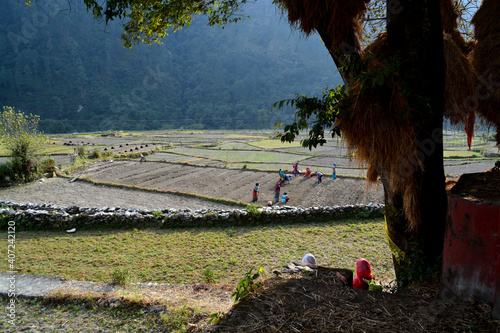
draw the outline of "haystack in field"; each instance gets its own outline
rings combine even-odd
[[[295,27],[302,31],[308,35],[320,28],[329,32],[337,43],[344,41],[353,40],[355,44],[354,47],[358,50],[360,49],[359,40],[359,36],[361,36],[361,27],[359,18],[366,12],[369,0],[278,0],[279,5],[283,9],[283,13],[287,14],[290,25]]]
[[[497,133],[496,137],[497,145],[500,145],[500,19],[500,2],[497,0],[484,0],[481,6],[474,16],[471,22],[475,27],[475,37],[477,42],[473,50],[470,55],[471,60],[479,75],[476,82],[476,95],[478,102],[478,112],[485,118],[488,123],[493,124],[497,127]]]
[[[410,108],[399,78],[397,62],[387,57],[388,51],[386,35],[382,34],[365,49],[362,55],[366,68],[360,79],[349,87],[348,96],[344,104],[346,112],[340,115],[339,121],[342,127],[342,133],[351,151],[355,151],[355,158],[368,166],[367,180],[373,182],[378,178],[377,169],[387,170],[392,188],[403,196],[405,214],[409,220],[411,228],[416,229],[420,223],[418,196],[420,180],[423,173],[423,167],[415,141],[416,137],[415,129],[417,124],[414,120],[419,118],[417,111]],[[455,124],[466,124],[474,119],[474,113],[463,104],[464,96],[470,96],[474,93],[475,74],[468,59],[454,42],[450,35],[445,34],[444,41],[446,68],[446,83],[445,94],[446,116]],[[473,125],[467,128],[473,131]]]

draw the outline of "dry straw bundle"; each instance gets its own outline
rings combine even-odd
[[[441,7],[442,19],[443,31],[451,36],[451,37],[458,47],[465,49],[467,47],[467,43],[461,34],[458,29],[458,19],[459,15],[455,9],[454,0],[441,0]]]
[[[366,11],[369,0],[277,0],[282,8],[284,13],[287,12],[289,23],[302,31],[307,35],[318,30],[318,28],[326,29],[334,38],[337,43],[350,40],[354,41],[356,49],[360,49],[358,38],[361,34],[361,27],[359,19]]]
[[[470,106],[470,100],[474,97],[477,78],[477,73],[469,59],[456,42],[457,39],[448,34],[444,34],[444,53],[446,69],[444,105],[444,116],[454,125],[465,125],[465,130],[469,147],[470,148],[474,134],[475,112],[474,108]]]
[[[351,151],[355,151],[355,157],[362,163],[368,165],[367,181],[376,182],[378,175],[376,169],[389,171],[391,187],[403,196],[405,214],[410,222],[410,228],[417,229],[420,224],[418,205],[419,184],[423,171],[423,167],[415,141],[416,137],[414,116],[416,111],[409,107],[404,90],[400,83],[397,68],[391,68],[396,62],[387,57],[388,52],[386,35],[382,34],[363,51],[362,57],[366,64],[365,76],[349,87],[348,97],[345,103],[346,112],[339,117],[342,128],[342,133]],[[474,113],[464,105],[464,96],[472,96],[474,91],[475,73],[469,61],[450,35],[445,34],[444,41],[446,68],[445,106],[447,111],[445,115],[455,124],[466,124],[474,119]],[[374,85],[376,75],[383,75],[383,83]],[[473,126],[467,127],[473,130]]]
[[[480,8],[473,17],[472,22],[475,27],[475,35],[477,42],[470,56],[473,64],[479,74],[476,84],[478,92],[477,97],[479,101],[479,112],[489,123],[497,125],[497,144],[500,144],[500,56],[500,19],[500,1],[496,0],[484,0]]]
[[[404,202],[408,203],[405,213],[409,220],[412,227],[416,228],[420,221],[418,209],[414,209],[417,198],[418,190],[417,181],[420,177],[423,170],[414,142],[415,134],[406,97],[398,81],[398,73],[390,69],[391,63],[387,57],[387,44],[386,35],[382,34],[371,44],[366,48],[362,55],[366,63],[366,77],[378,76],[370,73],[386,73],[382,85],[375,84],[370,80],[359,80],[349,87],[348,96],[345,105],[348,112],[341,115],[339,120],[342,127],[342,133],[348,144],[349,149],[355,152],[356,159],[362,163],[368,165],[368,181],[375,182],[378,177],[377,169],[387,170],[391,176],[391,187],[404,196]]]

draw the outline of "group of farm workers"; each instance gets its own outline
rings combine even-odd
[[[353,280],[353,288],[364,290],[376,290],[381,291],[382,287],[372,274],[372,269],[370,263],[365,258],[359,258],[356,263],[356,275]],[[301,261],[306,264],[316,266],[316,259],[313,254],[307,253],[302,259]],[[335,275],[340,279],[347,284],[347,280],[342,274],[338,273]]]
[[[281,182],[278,182],[275,187],[274,190],[275,201],[278,202],[280,201]],[[252,202],[257,202],[259,197],[259,188],[260,184],[256,183],[254,188],[253,191],[253,195]],[[285,192],[282,197],[281,202],[286,204],[289,200],[289,198],[286,192]],[[272,201],[268,201],[268,205],[272,207]]]
[[[291,180],[291,175],[286,174],[282,169],[279,169],[279,178],[274,188],[273,195],[274,193],[274,201],[277,203],[288,203],[289,199],[287,192],[284,193],[280,200],[280,194],[282,185]],[[253,188],[252,202],[257,202],[259,198],[259,188],[260,184],[256,182],[254,189]],[[293,173],[296,178],[300,173],[298,166],[298,161],[293,166]],[[307,167],[304,172],[304,177],[310,178],[313,174],[310,167]],[[320,171],[316,171],[315,175],[317,176],[319,185],[322,181],[323,173]],[[336,179],[336,172],[337,164],[333,162],[332,173],[332,179]],[[272,206],[273,202],[272,201],[268,201],[267,205]]]

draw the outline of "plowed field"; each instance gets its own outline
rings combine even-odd
[[[250,203],[252,199],[252,190],[256,183],[260,183],[260,195],[259,204],[274,199],[273,189],[279,177],[277,172],[254,171],[209,167],[203,167],[157,162],[116,161],[94,163],[82,172],[81,174],[97,181],[139,186],[149,188],[187,192],[217,198],[230,199]],[[383,187],[366,189],[365,180],[350,178],[338,178],[334,180],[328,176],[324,176],[321,184],[317,184],[317,177],[305,178],[299,175],[281,188],[281,194],[287,192],[290,198],[289,205],[306,207],[343,205],[359,203],[383,203]]]

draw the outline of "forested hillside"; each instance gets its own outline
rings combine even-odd
[[[40,0],[29,7],[19,0],[3,0],[0,16],[0,105],[9,105],[28,113],[40,115],[42,130],[51,133],[82,131],[171,129],[180,127],[206,129],[270,128],[274,123],[289,120],[294,110],[269,112],[274,101],[293,97],[294,93],[321,94],[324,88],[341,83],[332,61],[318,37],[313,36],[306,40],[296,33],[291,33],[288,23],[283,20],[270,0],[263,0],[247,5],[245,14],[253,18],[221,29],[207,26],[204,17],[196,18],[191,28],[166,36],[163,45],[138,45],[130,49],[124,48],[120,39],[122,28],[119,22],[112,22],[108,25],[94,20],[81,1],[51,0]]]

